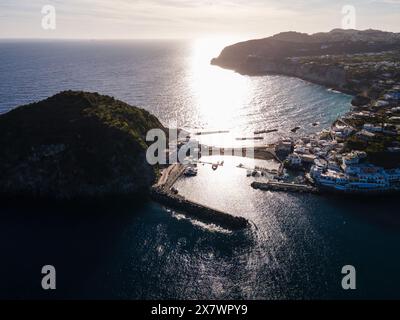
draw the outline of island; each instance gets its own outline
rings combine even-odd
[[[234,70],[245,75],[259,75],[276,74],[296,77],[353,95],[352,108],[349,112],[336,120],[330,128],[309,136],[301,136],[293,129],[290,136],[284,137],[276,143],[275,150],[286,168],[299,172],[299,177],[312,186],[311,190],[358,194],[376,194],[398,192],[400,188],[400,34],[373,30],[364,31],[335,29],[330,32],[310,35],[296,32],[284,32],[268,38],[243,42],[225,48],[218,57],[210,61],[214,65]],[[286,181],[281,181],[281,185],[273,182],[262,185],[253,183],[253,187],[261,189],[288,189]],[[309,190],[302,185],[300,189],[291,187],[290,189]]]

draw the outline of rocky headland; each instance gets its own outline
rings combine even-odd
[[[363,31],[335,29],[327,33],[318,33],[310,35],[296,32],[284,32],[268,38],[247,41],[238,43],[224,48],[220,55],[210,62],[214,65],[234,70],[242,74],[251,75],[278,74],[297,77],[315,83],[327,86],[343,92],[356,95],[362,93],[365,97],[370,90],[372,96],[379,96],[381,92],[374,92],[371,82],[375,77],[374,71],[358,68],[357,64],[365,62],[380,62],[388,60],[398,61],[399,53],[383,55],[377,59],[372,56],[376,52],[391,52],[400,50],[400,34],[375,30],[367,30]],[[357,60],[359,54],[365,55]]]
[[[158,168],[148,164],[146,160],[147,145],[145,139],[148,130],[155,128],[165,129],[157,118],[146,111],[110,97],[94,93],[66,91],[39,102],[19,107],[0,116],[0,194],[4,197],[58,199],[62,200],[120,195],[140,195],[148,193],[158,174]]]

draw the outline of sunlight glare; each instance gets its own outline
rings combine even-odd
[[[204,39],[199,39],[194,42],[189,81],[190,81],[189,87],[193,94],[195,107],[203,122],[207,129],[216,129],[220,130],[233,129],[240,117],[240,111],[245,101],[251,94],[251,81],[246,77],[210,64],[212,58],[217,57],[225,46],[234,43],[234,40],[217,38],[208,38]]]

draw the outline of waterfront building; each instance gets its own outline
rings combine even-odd
[[[363,140],[368,141],[374,138],[375,138],[375,134],[371,132],[364,130],[360,130],[362,131],[357,132],[356,136]]]
[[[387,178],[388,179],[390,183],[400,182],[400,169],[398,168],[394,169],[386,170],[386,174]]]
[[[317,157],[315,155],[307,154],[303,154],[301,155],[300,156],[300,157],[302,161],[302,162],[307,163],[314,163],[314,161]]]
[[[383,131],[383,127],[382,126],[378,126],[371,124],[367,123],[365,124],[364,124],[363,128],[365,131],[372,132],[381,132]]]
[[[389,102],[385,100],[379,100],[375,102],[374,107],[384,107],[389,105]]]
[[[275,148],[275,150],[276,154],[280,157],[285,158],[293,151],[293,141],[290,139],[283,139],[279,141]]]
[[[394,169],[385,171],[383,168],[372,165],[355,165],[347,166],[344,172],[329,169],[325,166],[321,166],[317,161],[312,167],[310,171],[310,175],[316,185],[325,188],[329,188],[338,191],[357,192],[386,191],[394,188],[394,184],[400,182],[400,169]]]
[[[351,135],[354,131],[354,129],[348,126],[344,125],[336,124],[331,128],[331,132],[332,134],[335,138],[344,139]]]
[[[293,153],[289,155],[287,159],[289,165],[295,167],[301,166],[302,162],[302,160],[300,156],[296,153]]]
[[[396,91],[392,92],[388,92],[388,93],[384,95],[384,98],[387,100],[400,100],[400,91]]]
[[[359,164],[361,160],[366,158],[367,154],[365,152],[361,151],[354,151],[350,153],[343,156],[342,161],[342,166],[344,169],[349,166]]]

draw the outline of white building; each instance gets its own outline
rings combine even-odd
[[[287,158],[288,163],[289,161],[289,165],[294,166],[300,166],[302,164],[302,160],[300,156],[298,154],[294,153],[292,154],[290,154]]]
[[[385,100],[379,100],[375,102],[374,106],[377,107],[384,107],[389,105],[389,102]]]
[[[360,139],[368,141],[369,140],[375,138],[375,134],[371,132],[364,130],[359,131],[356,135],[360,138]]]
[[[366,123],[365,125],[364,123],[363,129],[366,131],[375,133],[378,132],[382,132],[383,130],[382,126],[376,126],[372,124]]]
[[[343,156],[342,161],[342,165],[344,169],[349,166],[359,164],[362,159],[366,158],[367,154],[365,152],[361,151],[354,151],[350,153]]]
[[[400,169],[399,168],[395,169],[387,170],[385,171],[387,179],[392,183],[396,182],[400,182]]]

